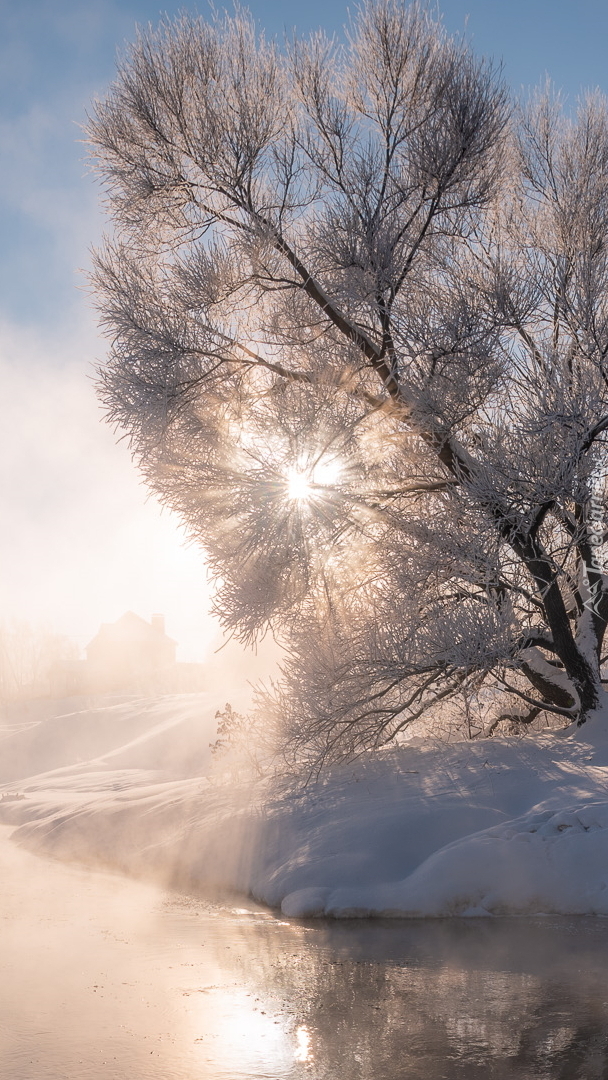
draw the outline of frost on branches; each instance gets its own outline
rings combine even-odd
[[[270,629],[285,649],[283,675],[272,696],[287,745],[314,762],[381,745],[454,697],[495,702],[492,723],[507,715],[529,722],[540,713],[583,722],[603,698],[600,670],[608,604],[604,561],[604,441],[608,423],[608,106],[602,97],[589,97],[570,120],[548,89],[524,111],[512,110],[494,70],[454,40],[420,7],[384,0],[363,6],[344,48],[319,35],[279,48],[259,35],[246,13],[207,22],[186,16],[141,35],[90,121],[89,137],[114,224],[114,234],[96,256],[95,288],[112,349],[99,381],[108,419],[127,433],[148,485],[178,513],[204,548],[220,582],[216,612],[246,643]]]

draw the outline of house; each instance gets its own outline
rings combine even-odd
[[[105,693],[119,691],[154,693],[176,690],[178,664],[176,662],[176,642],[166,634],[163,614],[153,614],[149,622],[129,610],[114,623],[103,623],[98,632],[85,649],[84,679],[88,693]]]

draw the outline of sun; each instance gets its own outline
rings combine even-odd
[[[289,470],[287,477],[287,496],[289,500],[304,501],[310,498],[312,491],[309,474],[294,468]]]
[[[337,481],[342,470],[341,462],[336,458],[318,460],[311,465],[300,465],[290,468],[286,474],[287,494],[288,499],[296,501],[308,501],[321,489],[332,485]]]

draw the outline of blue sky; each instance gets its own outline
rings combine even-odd
[[[129,0],[1,0],[0,89],[1,159],[0,226],[3,242],[0,257],[0,313],[22,323],[51,326],[63,322],[67,311],[81,310],[82,298],[76,293],[77,267],[86,264],[88,243],[99,229],[94,186],[85,174],[84,149],[77,141],[86,106],[95,94],[101,94],[113,77],[116,50],[132,37],[135,23],[156,22],[163,11],[173,14],[184,4]],[[506,80],[516,89],[534,86],[547,74],[574,100],[582,87],[608,88],[608,3],[604,0],[447,0],[440,8],[449,31],[465,32],[476,51],[503,60]],[[303,33],[321,24],[337,34],[348,16],[348,3],[312,0],[305,4],[258,0],[250,6],[261,24],[277,35],[295,24]]]
[[[173,636],[184,641],[186,656],[200,655],[212,633],[206,614],[207,588],[201,555],[181,546],[175,522],[146,498],[133,472],[125,445],[116,448],[112,434],[100,425],[89,378],[93,361],[103,355],[79,270],[87,265],[89,245],[99,237],[102,225],[95,186],[86,170],[79,126],[92,97],[102,94],[113,76],[116,53],[133,36],[135,23],[156,22],[163,11],[171,15],[190,4],[125,0],[0,0],[0,371],[6,404],[0,435],[0,499],[4,524],[0,533],[0,619],[22,614],[33,621],[41,618],[84,641],[102,619],[116,618],[129,606],[143,614],[165,609]],[[582,88],[608,89],[608,1],[596,0],[446,0],[440,8],[449,31],[464,32],[476,51],[503,61],[506,81],[517,91],[532,87],[549,75],[573,103]],[[271,34],[296,26],[303,33],[320,25],[337,34],[348,16],[348,3],[314,0],[301,4],[255,0],[250,9]]]

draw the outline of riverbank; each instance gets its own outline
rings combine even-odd
[[[204,694],[97,706],[42,720],[3,736],[3,768],[13,772],[0,800],[0,819],[16,826],[15,839],[32,850],[95,867],[104,867],[192,892],[218,887],[237,890],[291,916],[381,916],[418,917],[558,914],[608,916],[608,743],[599,717],[571,737],[560,735],[440,743],[419,739],[396,749],[367,755],[351,765],[330,770],[320,783],[299,791],[276,793],[266,785],[214,770],[208,744],[216,734],[214,704]],[[43,763],[50,754],[54,768],[23,776],[30,762]]]

